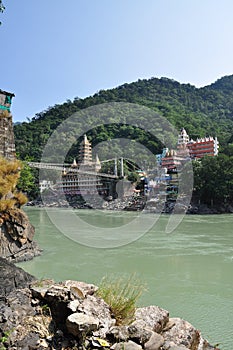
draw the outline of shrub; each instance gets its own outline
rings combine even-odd
[[[6,212],[12,209],[15,209],[20,207],[27,202],[27,198],[23,193],[16,190],[16,186],[19,179],[21,167],[21,162],[17,160],[10,161],[4,158],[0,158],[0,212]]]
[[[135,311],[136,307],[136,303],[141,295],[145,289],[144,285],[137,280],[134,275],[127,278],[122,277],[117,279],[108,277],[103,278],[98,289],[97,294],[100,297],[108,304],[112,313],[116,320],[116,325],[124,325],[132,323],[134,320]]]

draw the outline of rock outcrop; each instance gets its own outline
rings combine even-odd
[[[0,302],[4,301],[8,297],[11,292],[15,292],[20,289],[23,289],[29,286],[35,279],[34,277],[27,273],[22,269],[17,267],[12,263],[8,262],[7,260],[0,257]]]
[[[96,294],[97,287],[93,285],[75,281],[67,281],[55,284],[52,280],[34,281],[33,277],[24,272],[10,263],[0,259],[1,292],[0,305],[0,341],[1,349],[18,350],[41,349],[54,349],[58,350],[67,349],[87,349],[138,350],[142,349],[149,350],[203,350],[218,349],[211,346],[191,324],[179,318],[170,318],[168,312],[156,306],[145,307],[136,309],[134,321],[128,325],[118,325],[109,305]],[[10,276],[9,282],[5,277]]]
[[[19,329],[23,319],[29,315],[34,315],[34,309],[31,304],[31,293],[29,288],[29,284],[36,280],[34,277],[24,271],[20,268],[15,267],[15,265],[0,257],[0,348],[3,349],[12,348],[7,342],[4,346],[4,340],[11,339],[11,344],[14,344],[14,339],[18,339],[18,334],[16,333],[16,329]]]
[[[13,210],[0,214],[0,256],[10,261],[17,262],[29,260],[38,255],[40,255],[41,251],[38,246],[36,242],[33,241],[35,230],[29,221],[28,217],[22,210],[18,209],[11,209]]]

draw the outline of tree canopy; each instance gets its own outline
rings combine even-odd
[[[194,178],[194,194],[198,200],[202,202],[207,204],[226,203],[232,203],[233,199],[233,156],[229,156],[221,154],[216,157],[207,157],[203,158],[200,162],[193,162]]]

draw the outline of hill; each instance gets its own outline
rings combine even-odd
[[[75,112],[82,110],[88,107],[108,102],[124,102],[135,103],[146,106],[157,112],[168,119],[175,127],[180,128],[184,126],[191,137],[196,138],[210,135],[218,137],[221,145],[226,145],[229,141],[232,142],[233,128],[233,75],[223,77],[212,84],[201,88],[197,88],[189,84],[182,84],[176,81],[166,78],[155,78],[139,80],[129,84],[125,84],[113,89],[106,90],[102,90],[92,96],[88,97],[84,99],[76,98],[72,101],[68,100],[60,105],[55,105],[35,115],[29,123],[25,122],[14,126],[16,146],[17,151],[21,159],[28,157],[34,160],[39,160],[41,155],[42,150],[53,130],[64,120]],[[110,126],[104,126],[96,130],[92,130],[89,134],[89,138],[93,141],[94,145],[110,137],[125,137],[127,133],[124,126],[114,125]],[[153,140],[139,129],[132,131],[130,137],[136,140],[138,139],[153,152],[159,152],[161,145],[157,140]],[[75,145],[70,152],[69,161],[78,154]]]

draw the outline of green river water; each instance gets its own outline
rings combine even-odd
[[[134,234],[135,227],[128,226],[126,231],[121,229],[122,225],[132,221],[137,214],[132,212],[104,212],[93,210],[77,210],[75,214],[84,221],[91,222],[92,226],[88,227],[77,224],[76,231],[80,233],[81,237],[90,238],[91,246],[81,244],[69,238],[60,232],[54,225],[43,208],[26,208],[29,217],[36,229],[35,239],[43,250],[43,254],[30,261],[18,264],[24,269],[39,278],[52,278],[58,281],[69,279],[81,280],[98,284],[103,276],[110,275],[118,276],[136,273],[138,278],[146,284],[147,289],[140,300],[140,306],[157,305],[170,311],[171,317],[180,317],[186,319],[202,332],[203,336],[213,344],[219,343],[222,350],[233,350],[233,215],[186,215],[180,225],[170,234],[165,233],[165,228],[169,217],[165,215],[161,216],[152,228],[134,241],[130,238],[130,243],[114,248],[95,248],[92,240],[96,234],[99,240],[104,227],[115,227],[123,238]],[[66,213],[65,209],[49,209],[51,213],[55,213],[68,228],[70,223],[69,216],[65,222]],[[147,214],[148,219],[152,218],[154,214]]]

